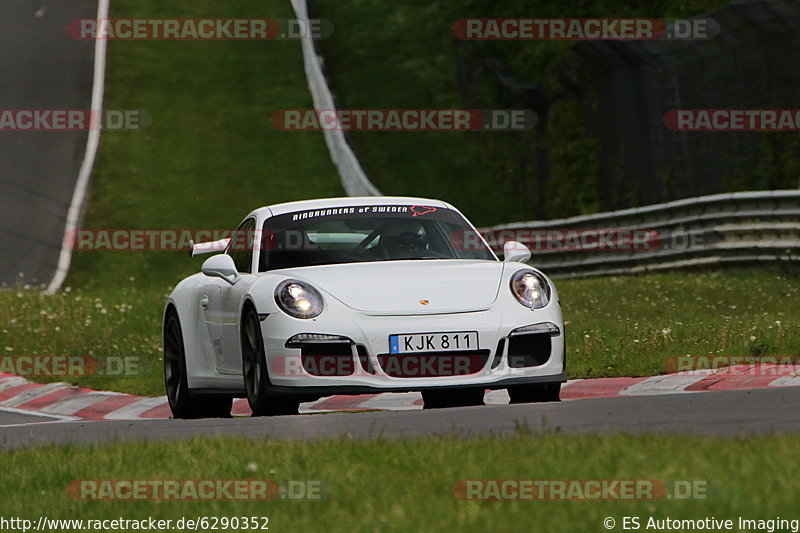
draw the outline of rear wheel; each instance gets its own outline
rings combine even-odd
[[[268,416],[298,414],[299,400],[267,393],[270,384],[259,318],[253,306],[248,306],[244,311],[241,324],[241,340],[243,373],[248,402],[252,411],[252,416]]]
[[[423,390],[422,394],[424,405],[424,409],[431,409],[455,407],[484,405],[484,394],[485,390],[482,388],[466,388],[462,389],[436,390]]]
[[[511,386],[508,389],[511,404],[528,403],[555,402],[560,400],[560,393],[561,383],[543,383],[541,384],[534,384]]]
[[[174,418],[194,419],[207,417],[226,418],[231,416],[232,397],[224,395],[213,395],[193,393],[189,390],[184,346],[180,322],[177,314],[174,309],[169,311],[165,321],[163,341],[165,386],[169,405]]]

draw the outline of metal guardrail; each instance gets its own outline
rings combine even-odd
[[[326,129],[323,134],[333,161],[339,172],[342,184],[348,196],[376,196],[382,194],[369,180],[341,130],[332,130]],[[316,52],[313,39],[309,35],[305,35],[301,40],[306,75],[315,110],[332,110],[336,109],[333,97],[323,73],[320,59]],[[306,0],[290,0],[297,18],[303,20],[308,19],[308,9]]]
[[[531,263],[554,277],[581,277],[632,273],[726,263],[800,261],[800,189],[717,194],[610,212],[545,221],[517,222],[480,230],[496,251],[502,252],[503,243],[515,239],[532,249]],[[624,245],[616,249],[585,248],[564,246],[568,234],[576,235],[604,229],[609,233],[631,230],[648,233],[648,243],[637,247]]]

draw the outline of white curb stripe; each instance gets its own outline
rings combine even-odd
[[[497,390],[491,390],[486,392],[484,396],[484,403],[487,405],[498,405],[509,404],[510,398],[506,389],[501,389]]]
[[[337,404],[338,395],[334,395],[321,398],[312,402],[300,403],[299,410],[300,413],[319,413],[336,412],[342,410],[365,409],[364,404],[373,396],[369,395],[364,395],[358,398],[359,401],[353,405],[352,397],[348,395],[344,395],[347,399],[342,401],[341,404]],[[325,408],[322,404],[330,403],[333,399],[333,405]]]
[[[784,376],[776,379],[768,384],[769,387],[779,387],[796,386],[800,386],[800,374],[792,376]]]
[[[327,409],[317,409],[313,404],[317,402],[314,402],[308,405],[302,404],[301,403],[298,409],[298,413],[301,414],[326,413],[329,412],[334,412],[337,410]]]
[[[138,419],[141,414],[149,410],[167,404],[167,399],[165,395],[161,397],[153,398],[144,398],[129,405],[118,409],[104,416],[103,419],[114,420],[121,420]]]
[[[422,398],[421,394],[417,392],[410,392],[406,393],[384,393],[368,399],[361,404],[361,408],[370,409],[408,410],[420,409],[421,406],[414,405],[414,402]]]
[[[319,399],[312,402],[305,402],[300,404],[298,411],[300,413],[327,412],[329,410],[318,410],[315,406],[320,403],[328,399],[330,397],[324,397]]]
[[[62,383],[52,383],[26,390],[15,396],[4,401],[0,402],[0,406],[15,407],[24,404],[28,402],[42,397],[57,391],[70,388],[72,386]]]
[[[88,190],[89,180],[99,144],[100,136],[100,127],[91,127],[88,133],[87,148],[80,169],[70,206],[68,210],[66,223],[64,231],[65,241],[68,234],[77,229],[82,213]],[[91,108],[94,112],[101,112],[103,103],[107,40],[98,36],[95,41],[94,68]],[[55,274],[48,287],[47,292],[51,294],[57,291],[63,283],[67,275],[71,260],[71,247],[63,241]],[[97,19],[104,19],[108,18],[109,0],[98,0]]]
[[[20,377],[11,377],[9,378],[4,378],[0,379],[0,392],[4,391],[11,388],[30,383],[27,379]]]
[[[712,370],[694,371],[690,374],[672,374],[652,377],[630,386],[622,390],[619,394],[626,396],[635,396],[684,393],[686,388],[704,379],[715,372]]]
[[[46,413],[70,416],[84,409],[113,397],[120,396],[128,396],[120,393],[92,391],[93,392],[85,392],[73,397],[61,401],[42,408],[41,412]]]

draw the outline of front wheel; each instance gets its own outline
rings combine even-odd
[[[544,383],[540,384],[517,385],[508,388],[509,395],[511,404],[529,403],[555,402],[560,401],[560,393],[561,383]]]
[[[252,412],[252,416],[268,416],[297,414],[300,401],[291,398],[269,394],[267,391],[270,384],[259,318],[254,308],[248,305],[243,314],[241,325],[242,364],[245,388],[247,393],[248,402]]]
[[[188,387],[185,352],[180,322],[177,314],[174,310],[170,310],[165,321],[163,339],[164,367],[165,385],[169,405],[174,418],[179,419],[193,419],[209,417],[216,418],[226,418],[231,417],[232,397],[223,395],[213,395],[192,393]]]

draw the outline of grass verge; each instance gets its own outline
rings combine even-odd
[[[674,356],[718,355],[749,356],[800,354],[800,327],[797,312],[790,302],[796,301],[800,287],[800,269],[793,266],[785,270],[775,268],[731,269],[708,272],[683,272],[602,278],[557,282],[568,333],[569,371],[571,377],[644,376],[665,373],[667,359]]]
[[[267,516],[272,531],[443,531],[455,528],[477,531],[604,531],[603,519],[613,517],[621,531],[623,516],[639,516],[643,527],[648,518],[701,519],[707,516],[735,520],[740,516],[750,519],[796,518],[796,495],[800,489],[800,481],[794,459],[799,437],[775,436],[726,439],[691,437],[608,435],[590,436],[532,435],[523,430],[515,437],[504,438],[492,436],[469,438],[439,437],[398,441],[357,441],[345,438],[307,442],[258,440],[221,437],[162,443],[118,443],[98,447],[50,446],[6,453],[0,486],[0,515],[36,520],[42,515],[59,519],[153,518]],[[229,502],[223,501],[77,501],[66,492],[71,481],[88,480],[241,479],[310,480],[321,481],[323,498],[318,501]],[[453,488],[460,479],[610,480],[707,481],[707,499],[642,501],[474,502],[454,498]]]

